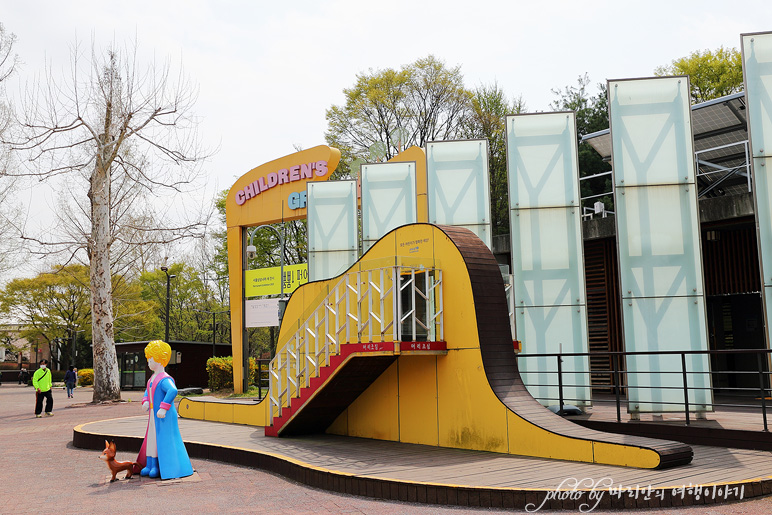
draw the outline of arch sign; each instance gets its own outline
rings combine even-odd
[[[246,248],[248,242],[247,227],[297,220],[306,217],[306,197],[307,183],[311,181],[326,181],[337,167],[342,155],[338,149],[322,145],[298,152],[266,163],[251,170],[238,179],[229,191],[226,201],[226,215],[229,269],[234,388],[237,393],[242,393],[244,386],[244,363],[247,355],[244,322],[244,271],[247,265]]]

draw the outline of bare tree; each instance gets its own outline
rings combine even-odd
[[[9,176],[7,171],[10,165],[10,155],[5,144],[0,149],[0,238],[4,242],[0,247],[0,273],[5,272],[13,262],[13,258],[19,249],[19,240],[13,236],[13,219],[19,216],[18,209],[10,201],[14,185],[13,178]],[[5,82],[14,72],[18,63],[18,57],[13,52],[13,47],[17,38],[14,34],[6,32],[4,26],[0,23],[0,141],[8,126],[11,118],[10,106],[5,102]]]
[[[168,213],[157,213],[159,195],[180,193],[192,188],[200,174],[200,164],[206,157],[197,135],[198,121],[191,115],[198,91],[183,74],[173,78],[169,61],[144,67],[139,64],[136,42],[123,48],[113,45],[99,52],[92,43],[90,51],[85,53],[76,42],[72,52],[71,75],[63,78],[54,77],[49,65],[43,77],[26,90],[10,141],[12,149],[25,156],[27,168],[18,173],[44,180],[65,177],[69,200],[62,205],[58,240],[24,234],[25,238],[39,244],[40,253],[57,255],[62,262],[77,260],[84,252],[90,265],[91,320],[95,381],[93,402],[120,400],[119,376],[114,343],[113,285],[110,277],[132,254],[126,249],[133,245],[156,245],[203,233],[207,221],[199,212],[183,221],[170,222]]]

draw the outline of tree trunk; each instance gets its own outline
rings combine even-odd
[[[120,400],[119,373],[114,340],[113,310],[111,293],[112,289],[110,267],[110,183],[111,179],[110,166],[105,158],[107,137],[103,135],[96,165],[91,177],[89,196],[91,204],[91,216],[92,228],[90,246],[90,284],[91,294],[94,379],[93,402],[112,401]]]

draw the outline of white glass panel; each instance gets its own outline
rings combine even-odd
[[[523,345],[523,356],[518,359],[518,366],[522,378],[530,393],[544,405],[558,405],[559,393],[556,357],[527,357],[526,354],[548,354],[586,352],[585,348],[576,348],[587,341],[586,326],[586,313],[583,306],[553,306],[549,307],[518,307],[515,313],[517,330]],[[587,356],[563,356],[562,369],[563,395],[565,404],[582,405],[589,404],[590,395],[589,386],[589,364]]]
[[[309,280],[313,281],[326,279],[334,277],[346,271],[357,259],[357,251],[328,251],[326,252],[309,252]]]
[[[610,112],[615,183],[616,220],[623,312],[625,351],[690,350],[708,349],[702,279],[702,264],[694,171],[688,80],[682,77],[609,82]],[[683,392],[667,389],[683,382],[676,372],[681,370],[680,358],[672,356],[631,355],[626,358],[629,385],[654,388],[629,388],[630,411],[682,411]],[[689,356],[690,371],[698,373],[694,380],[701,386],[709,379],[709,360],[705,357]],[[710,392],[693,393],[692,410],[703,411],[709,408]]]
[[[770,166],[772,166],[772,158],[755,158],[754,163],[756,205],[756,216],[758,221],[761,257],[763,273],[763,285],[772,285],[772,180],[770,180]],[[768,306],[769,310],[772,306]]]
[[[684,77],[670,77],[666,78],[609,82],[610,114],[614,178],[616,186],[630,186],[644,184],[670,184],[687,182],[691,183],[695,181],[693,148],[690,115],[690,100],[688,79]]]
[[[641,351],[704,350],[707,337],[705,331],[705,311],[703,297],[677,297],[638,299],[624,299],[623,305],[626,351]],[[630,411],[653,412],[683,411],[684,407],[682,364],[680,355],[628,355],[626,359],[628,375],[628,398]],[[690,388],[708,388],[710,384],[709,358],[703,354],[687,354],[686,358],[687,366],[687,383]],[[695,411],[711,411],[712,397],[709,390],[689,390],[690,410]]]
[[[309,281],[326,279],[335,275],[357,260],[358,235],[357,220],[357,189],[355,181],[336,181],[332,182],[311,182],[307,183],[309,276]]]
[[[510,205],[514,208],[545,207],[567,206],[573,204],[578,205],[579,194],[577,175],[577,142],[574,117],[574,113],[546,113],[548,114],[511,116],[507,117],[507,151],[509,165],[510,195]]]
[[[539,306],[584,304],[585,300],[584,271],[583,267],[581,233],[578,210],[574,208],[559,208],[555,209],[537,209],[513,210],[511,214],[511,232],[513,255],[513,271],[517,306]]]
[[[308,198],[309,251],[342,250],[356,249],[357,234],[356,217],[356,181],[335,181],[333,182],[308,182]]]
[[[699,226],[695,217],[697,210],[694,185],[679,185],[626,188],[618,188],[616,198],[616,216],[620,254],[621,285],[623,297],[638,297],[703,295],[699,234]]]
[[[416,222],[416,170],[415,163],[407,162],[405,163],[391,163],[369,164],[362,166],[362,214],[363,250],[367,250],[373,243],[393,229],[399,226]]]
[[[427,198],[430,223],[462,226],[483,225],[490,226],[490,203],[487,140],[475,140],[473,141],[456,141],[432,142],[427,145]],[[490,230],[474,230],[491,249]]]
[[[748,35],[742,36],[743,63],[750,132],[753,156],[772,156],[772,33]]]

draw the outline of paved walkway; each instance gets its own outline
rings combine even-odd
[[[303,486],[278,476],[253,469],[198,459],[192,460],[197,472],[197,480],[174,482],[137,479],[109,484],[107,467],[98,458],[99,452],[75,449],[71,444],[73,427],[84,423],[138,416],[142,413],[138,402],[141,392],[124,392],[123,399],[134,401],[108,405],[90,405],[91,393],[89,389],[77,389],[75,399],[67,399],[64,390],[55,390],[55,417],[35,419],[33,413],[34,394],[32,388],[6,384],[0,387],[0,514],[35,513],[66,510],[90,513],[129,511],[140,513],[263,513],[267,512],[296,513],[489,513],[496,510],[459,509],[375,500],[333,493]],[[772,512],[772,499],[764,498],[744,502],[706,507],[678,508],[677,512],[736,514],[767,514]],[[119,450],[119,459],[130,460],[135,456]],[[675,510],[651,510],[646,513],[676,513]],[[554,462],[555,470],[558,474],[564,464]],[[183,437],[191,439],[183,429]]]

